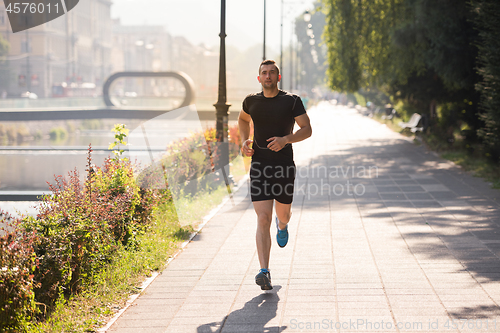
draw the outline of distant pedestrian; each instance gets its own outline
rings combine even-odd
[[[243,106],[238,119],[240,134],[243,143],[242,148],[243,155],[252,156],[250,172],[251,185],[250,187],[251,197],[257,217],[256,245],[261,269],[256,276],[256,283],[264,290],[272,289],[269,263],[271,244],[270,228],[272,221],[273,206],[275,203],[277,235],[277,242],[280,247],[286,246],[288,239],[288,223],[291,217],[291,206],[293,199],[294,184],[296,169],[293,157],[292,143],[301,141],[311,136],[312,132],[309,118],[299,96],[279,89],[277,85],[281,78],[278,67],[274,60],[265,60],[260,64],[258,79],[262,86],[262,91],[247,96],[243,102]],[[254,135],[253,140],[249,138],[251,120],[254,127]],[[300,129],[293,133],[294,123],[297,123]]]

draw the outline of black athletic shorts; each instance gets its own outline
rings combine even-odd
[[[283,165],[271,165],[256,161],[252,161],[250,171],[250,190],[252,202],[253,201],[275,200],[284,204],[291,204],[293,200],[294,184],[296,169],[295,164]]]

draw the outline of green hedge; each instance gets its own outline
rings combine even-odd
[[[89,146],[86,173],[83,183],[77,170],[69,172],[67,177],[57,176],[50,186],[52,194],[43,197],[36,217],[25,217],[21,219],[12,219],[6,214],[0,211],[0,222],[7,222],[7,228],[0,233],[0,332],[24,332],[37,320],[43,320],[49,316],[61,297],[67,298],[84,290],[87,285],[94,283],[94,279],[103,266],[113,260],[113,256],[120,247],[133,251],[141,246],[137,236],[147,230],[159,204],[171,200],[170,190],[147,190],[140,187],[134,174],[134,165],[128,160],[121,157],[122,150],[115,152],[115,157],[106,159],[103,167],[95,167],[92,163],[92,150]],[[217,156],[217,148],[213,149],[215,140],[215,130],[210,129],[202,133],[195,133],[190,137],[173,143],[168,149],[168,157],[162,161],[177,169],[178,182],[205,175],[213,170],[213,163]],[[235,158],[239,151],[239,137],[236,126],[230,127],[230,157]],[[123,144],[126,129],[117,125],[114,130],[119,144]],[[141,181],[149,182],[154,173],[141,173]]]
[[[134,180],[132,164],[127,159],[107,158],[102,168],[93,167],[91,161],[91,150],[89,147],[88,166],[85,181],[81,184],[79,174],[76,170],[68,173],[68,177],[57,176],[54,184],[50,185],[51,195],[44,196],[39,207],[39,214],[35,217],[30,216],[17,221],[11,231],[1,236],[2,297],[0,307],[8,309],[1,312],[0,331],[19,331],[36,315],[40,318],[44,318],[54,306],[59,297],[68,297],[83,290],[86,284],[93,282],[93,278],[105,264],[111,261],[116,250],[122,245],[133,250],[139,246],[136,235],[145,231],[158,203],[162,200],[168,199],[168,192],[155,190],[141,190]],[[34,306],[35,299],[38,306]]]
[[[0,231],[0,331],[4,332],[15,332],[28,323],[36,312],[35,295],[33,289],[35,283],[33,274],[35,269],[36,258],[33,249],[33,245],[36,240],[36,236],[31,233],[26,233],[23,229],[18,227],[20,220],[14,220],[6,213],[0,210],[0,223],[5,226]]]

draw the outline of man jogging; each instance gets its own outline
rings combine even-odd
[[[250,171],[251,186],[250,187],[251,197],[257,217],[256,245],[261,269],[256,276],[256,283],[264,290],[272,289],[269,263],[271,244],[270,228],[272,223],[273,206],[275,203],[277,234],[277,242],[280,247],[286,246],[288,239],[287,225],[291,216],[291,206],[293,197],[295,174],[295,167],[291,143],[299,142],[311,136],[312,131],[308,115],[299,96],[278,89],[277,85],[281,78],[278,68],[274,60],[265,60],[260,64],[258,79],[262,86],[262,92],[248,95],[243,102],[243,108],[239,115],[238,123],[242,142],[242,151],[245,156],[253,156]],[[249,139],[251,120],[254,126],[254,135],[253,140]],[[294,122],[301,128],[293,134]]]

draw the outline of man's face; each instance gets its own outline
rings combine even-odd
[[[273,89],[277,87],[277,83],[279,82],[280,78],[280,76],[275,65],[269,64],[271,65],[262,65],[258,79],[262,86],[266,89]]]

